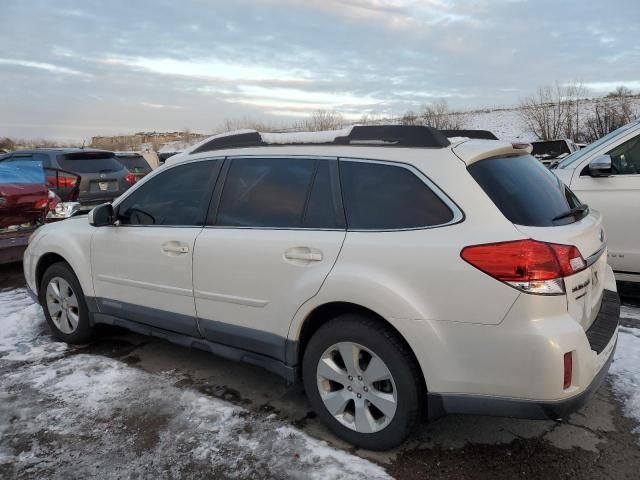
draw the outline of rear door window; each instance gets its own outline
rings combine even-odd
[[[306,158],[234,158],[232,162],[225,180],[215,224],[220,226],[266,228],[339,228],[342,224],[337,217],[334,190],[338,178],[332,179],[329,160]]]
[[[119,171],[124,168],[115,158],[114,154],[98,152],[100,153],[82,152],[63,155],[58,158],[58,162],[62,169],[77,173],[107,173]]]
[[[536,227],[554,226],[576,222],[588,214],[588,209],[582,209],[573,215],[563,216],[582,204],[577,198],[556,176],[530,155],[491,158],[474,163],[468,167],[468,171],[507,219],[515,224]]]
[[[406,167],[374,162],[341,160],[340,167],[343,194],[348,228],[352,230],[380,230],[422,228],[446,224],[453,220],[454,214],[442,199],[422,180]]]

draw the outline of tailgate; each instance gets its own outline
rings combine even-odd
[[[521,232],[533,239],[551,243],[570,245],[576,246],[587,263],[587,269],[564,279],[567,294],[568,312],[582,326],[585,331],[591,326],[598,313],[602,299],[607,263],[607,252],[601,215],[595,211],[591,210],[590,214],[581,220],[567,225],[550,227],[530,227],[515,225]]]

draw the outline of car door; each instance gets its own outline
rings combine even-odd
[[[636,130],[590,156],[576,169],[570,186],[581,200],[602,213],[607,235],[609,254],[609,262],[617,276],[624,275],[640,275],[640,203],[640,131]],[[604,177],[593,177],[589,175],[588,165],[590,161],[601,154],[608,154],[611,158],[612,166],[611,175]]]
[[[91,251],[92,273],[98,308],[103,313],[191,336],[200,336],[197,327],[192,280],[192,257],[195,241],[202,228],[221,161],[201,160],[181,164],[165,169],[144,182],[116,205],[117,225],[98,228],[92,238]]]
[[[205,228],[197,240],[194,255],[194,291],[200,329],[208,340],[263,354],[280,360],[284,358],[286,336],[294,314],[303,303],[316,294],[335,263],[346,234],[343,210],[340,201],[337,159],[294,157],[237,157],[228,159],[223,173],[225,180],[217,186],[215,196],[216,208],[212,209]]]

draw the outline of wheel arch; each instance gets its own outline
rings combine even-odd
[[[63,256],[58,253],[52,252],[48,252],[39,258],[36,266],[35,275],[36,287],[38,290],[37,294],[40,294],[40,288],[43,276],[47,269],[52,265],[56,263],[65,263],[71,268],[72,268],[69,262]]]
[[[296,341],[289,344],[296,345],[292,352],[287,356],[289,361],[298,365],[302,365],[302,358],[309,341],[315,332],[326,322],[340,315],[351,313],[365,315],[388,328],[393,332],[409,351],[419,370],[421,375],[423,392],[427,392],[427,385],[425,373],[416,355],[414,350],[403,334],[389,321],[380,314],[373,310],[365,306],[355,303],[344,301],[332,301],[317,306],[310,312],[306,316],[301,324]],[[298,369],[298,374],[301,375],[301,369]]]

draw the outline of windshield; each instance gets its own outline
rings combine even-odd
[[[608,134],[582,149],[575,152],[568,156],[557,165],[557,168],[562,169],[566,168],[575,163],[586,155],[595,150],[612,139],[622,134],[633,127],[639,125],[640,121],[636,121],[623,126]]]

